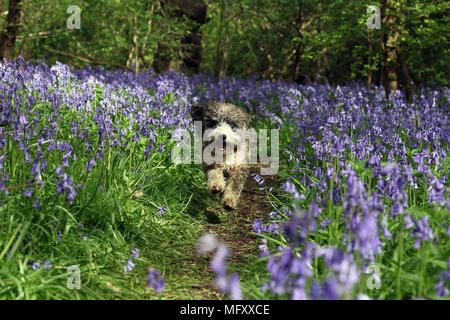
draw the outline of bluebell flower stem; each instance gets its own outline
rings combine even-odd
[[[418,291],[418,297],[423,297],[424,286],[425,280],[425,275],[426,267],[428,256],[428,242],[423,242],[420,249],[422,258],[421,263],[420,279]]]
[[[397,261],[397,265],[396,284],[396,299],[400,300],[401,298],[401,271],[402,267],[401,266],[402,262],[403,246],[403,217],[401,214],[399,217],[399,230],[398,234],[399,238],[398,249],[397,256],[398,254]]]

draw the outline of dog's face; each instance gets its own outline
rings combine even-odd
[[[230,143],[235,146],[242,142],[242,131],[247,130],[251,119],[249,115],[240,108],[232,104],[219,102],[209,102],[205,104],[193,105],[191,111],[191,115],[194,121],[202,121],[202,126],[206,136],[208,137],[212,137],[220,143],[219,149],[223,152],[226,148],[226,142]]]

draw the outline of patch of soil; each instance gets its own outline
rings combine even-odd
[[[266,190],[259,190],[263,187],[269,188],[277,184],[279,176],[263,176],[264,182],[261,186],[254,180],[253,176],[249,175],[237,208],[233,211],[229,212],[220,207],[212,209],[207,207],[207,211],[218,216],[219,223],[210,223],[205,226],[203,233],[213,233],[222,241],[227,245],[231,252],[228,262],[242,264],[246,263],[245,256],[259,253],[258,245],[259,241],[257,237],[249,234],[254,231],[252,225],[254,221],[260,218],[265,218],[272,209],[267,200]],[[213,255],[211,254],[207,258],[209,262]],[[208,267],[208,272],[212,272]]]
[[[277,184],[279,176],[263,176],[264,182],[261,186],[254,180],[253,176],[249,175],[237,208],[231,212],[223,209],[217,200],[217,205],[213,208],[206,208],[207,218],[208,222],[204,227],[202,234],[209,233],[213,233],[222,241],[227,245],[230,250],[230,255],[227,261],[230,264],[247,264],[245,257],[251,254],[257,255],[259,251],[258,247],[259,239],[249,233],[254,232],[252,225],[254,221],[260,218],[265,218],[272,209],[268,203],[266,191],[261,189],[262,187],[269,188]],[[184,264],[181,268],[180,272],[186,271],[186,278],[193,280],[190,284],[177,288],[176,292],[185,296],[191,296],[195,299],[214,300],[228,298],[221,293],[214,283],[215,275],[209,266],[215,252],[205,255],[197,255],[195,246],[186,249]],[[167,299],[177,299],[173,292],[165,297]],[[195,277],[189,272],[197,268]]]

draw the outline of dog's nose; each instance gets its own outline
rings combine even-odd
[[[226,135],[224,134],[222,136],[224,142],[226,139]]]

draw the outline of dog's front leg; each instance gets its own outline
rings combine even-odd
[[[222,193],[225,188],[225,179],[224,177],[222,168],[218,167],[214,167],[210,168],[207,168],[205,171],[207,183],[207,187],[210,192],[215,194],[218,193]]]
[[[221,198],[221,202],[225,209],[232,210],[237,207],[238,202],[245,183],[248,175],[248,168],[240,166],[239,167],[233,168],[230,172],[230,176],[227,184]]]

